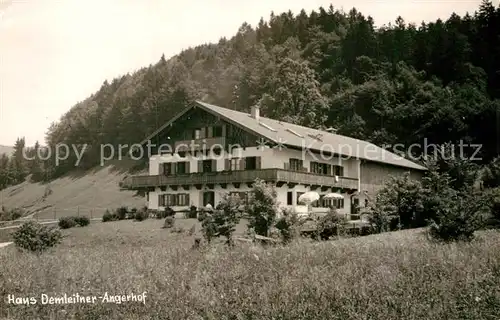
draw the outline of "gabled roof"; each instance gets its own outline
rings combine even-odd
[[[200,107],[209,112],[224,119],[229,122],[268,140],[275,143],[302,149],[307,148],[318,151],[329,152],[333,152],[345,157],[358,158],[381,163],[408,168],[420,170],[427,170],[426,168],[411,161],[386,150],[369,142],[337,134],[306,127],[280,121],[260,116],[258,121],[249,114],[197,101],[194,104],[180,113],[144,140],[141,144],[145,143],[156,135],[170,125],[181,116],[196,106]]]

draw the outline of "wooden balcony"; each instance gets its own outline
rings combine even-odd
[[[208,138],[188,140],[184,140],[176,141],[174,145],[175,150],[180,152],[187,151],[197,151],[205,149],[209,150],[215,145],[220,145],[223,150],[226,145],[226,137],[215,137],[213,138]]]
[[[358,187],[358,180],[354,178],[338,177],[337,182],[334,176],[330,176],[273,168],[268,169],[252,170],[225,171],[201,173],[179,174],[171,176],[160,175],[148,176],[132,176],[127,178],[120,183],[120,187],[124,189],[141,189],[172,185],[189,185],[212,184],[243,183],[249,183],[258,178],[268,182],[281,183],[303,184],[319,186],[334,187],[356,190]]]

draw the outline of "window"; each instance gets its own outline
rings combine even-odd
[[[333,204],[335,207],[341,209],[339,208],[344,208],[344,199],[333,199]]]
[[[165,195],[159,195],[158,198],[158,206],[165,206]]]
[[[246,157],[245,160],[245,170],[253,170],[260,169],[260,157]]]
[[[332,173],[332,166],[330,165],[325,163],[311,162],[310,167],[310,172],[313,173],[324,175],[331,175]]]
[[[213,191],[203,192],[203,206],[210,204],[213,206],[214,206],[215,198],[215,193]]]
[[[164,194],[165,198],[164,205],[169,207],[177,205],[176,204],[176,199],[175,194]]]
[[[176,205],[179,206],[188,206],[189,204],[189,194],[177,194],[177,200]]]
[[[338,176],[342,176],[344,175],[344,171],[342,166],[334,165],[333,168],[334,175]]]
[[[236,158],[230,160],[230,170],[234,171],[237,170],[241,170],[241,159],[237,158]]]
[[[212,172],[214,171],[212,166],[213,162],[212,160],[203,160],[202,168],[202,172]]]
[[[248,170],[252,170],[256,169],[256,157],[246,157],[245,165],[245,169]]]
[[[178,174],[185,174],[189,173],[189,168],[188,170],[189,162],[178,162],[176,165],[176,170]]]
[[[201,129],[195,129],[193,132],[193,139],[201,139]]]
[[[297,192],[297,198],[296,203],[297,205],[301,205],[304,204],[299,202],[299,197],[303,194],[305,193],[303,192]]]
[[[288,193],[287,191],[287,205],[292,205],[293,203],[293,192],[289,191]]]
[[[302,171],[303,165],[303,160],[299,159],[296,159],[292,158],[289,160],[290,166],[290,170],[297,171]]]
[[[163,174],[166,175],[172,175],[174,174],[173,169],[172,163],[163,163]]]
[[[186,157],[186,151],[179,151],[178,154],[178,156],[182,158]]]
[[[222,151],[221,148],[215,148],[214,147],[213,152],[216,156],[219,156],[220,155]]]
[[[222,137],[223,135],[223,133],[222,126],[214,126],[213,129],[213,137]]]

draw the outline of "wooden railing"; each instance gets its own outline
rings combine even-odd
[[[252,182],[258,178],[270,182],[279,182],[305,184],[352,189],[357,189],[358,185],[358,180],[354,178],[340,177],[329,176],[274,168],[269,169],[251,170],[225,171],[200,173],[180,174],[172,176],[157,175],[149,176],[130,176],[120,183],[120,187],[127,189],[135,189],[171,185],[215,184],[230,183],[245,183]]]
[[[215,145],[220,145],[223,150],[226,145],[226,137],[215,137],[213,138],[208,138],[188,140],[181,140],[175,142],[174,147],[176,151],[194,151],[206,149],[209,150]]]

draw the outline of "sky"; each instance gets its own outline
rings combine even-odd
[[[0,0],[0,145],[13,145],[17,137],[25,137],[27,145],[33,145],[37,140],[44,144],[46,131],[52,122],[56,121],[76,103],[83,100],[99,89],[103,82],[157,62],[163,53],[167,59],[188,47],[210,42],[216,42],[223,36],[229,38],[236,33],[243,21],[255,26],[262,16],[267,20],[272,10],[277,14],[290,10],[298,14],[302,8],[309,12],[322,6],[326,8],[332,3],[334,7],[347,11],[354,6],[366,16],[371,15],[378,26],[392,22],[400,15],[408,22],[434,21],[438,18],[447,19],[453,11],[460,15],[477,10],[481,0],[436,0],[432,1],[392,0],[377,1],[369,0],[250,0],[184,0],[180,1],[160,0]]]

